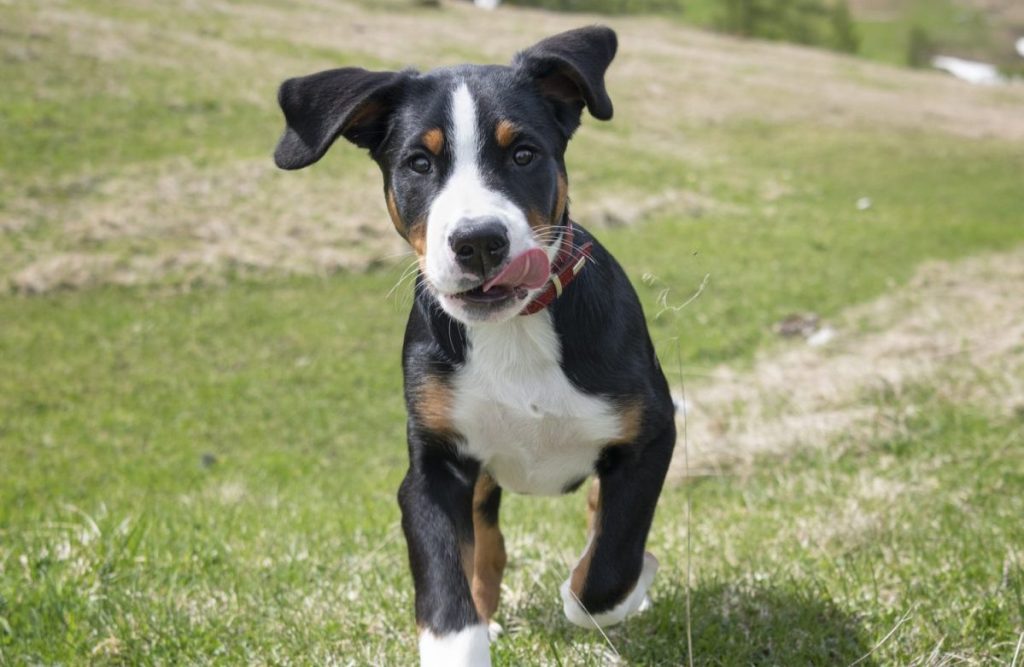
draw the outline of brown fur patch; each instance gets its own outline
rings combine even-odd
[[[425,147],[435,156],[440,154],[444,146],[445,137],[443,131],[439,128],[434,128],[424,133],[421,139]]]
[[[556,189],[556,204],[552,221],[552,224],[559,224],[563,217],[567,208],[567,198],[568,184],[565,174],[559,172],[557,176]]]
[[[643,418],[643,405],[641,401],[637,400],[629,403],[622,407],[619,414],[620,422],[620,437],[613,442],[613,444],[627,444],[634,443],[639,436],[642,428]]]
[[[473,582],[475,550],[473,542],[464,542],[460,544],[460,558],[463,569],[468,582]]]
[[[557,175],[556,188],[556,201],[549,220],[546,215],[535,209],[530,209],[527,213],[527,219],[530,226],[538,236],[542,242],[549,242],[552,235],[551,228],[560,223],[567,206],[567,193],[568,185],[565,175],[561,172]]]
[[[570,577],[570,589],[578,598],[582,598],[583,590],[600,533],[600,487],[599,480],[595,480],[588,493],[587,504],[587,516],[589,540],[588,547],[573,570]]]
[[[407,231],[405,228],[405,224],[399,213],[395,199],[393,190],[389,187],[386,194],[386,199],[387,209],[395,228],[403,238],[407,238]]]
[[[426,249],[426,225],[425,221],[416,221],[408,231],[407,240],[421,260],[425,257]]]
[[[579,86],[568,76],[562,72],[558,71],[549,75],[538,82],[539,87],[543,95],[566,103],[574,103],[581,100],[581,95]]]
[[[500,585],[507,559],[503,536],[497,522],[492,524],[484,517],[480,509],[497,487],[495,480],[485,473],[481,473],[474,490],[474,508],[473,517],[475,542],[473,575],[471,579],[471,587],[473,599],[478,612],[485,622],[492,618],[497,609],[500,595]]]
[[[415,220],[407,229],[405,221],[401,216],[398,210],[393,190],[388,188],[386,195],[387,210],[398,233],[410,244],[420,259],[421,269],[423,265],[423,260],[426,250],[426,221],[422,219]]]
[[[380,114],[384,111],[384,105],[375,100],[370,100],[357,110],[349,117],[342,130],[343,134],[347,133],[369,119]]]
[[[595,519],[600,506],[600,478],[595,478],[592,482],[587,494],[587,527],[589,533],[594,530]]]
[[[544,214],[537,210],[531,208],[527,213],[527,219],[528,223],[535,233],[541,236],[541,241],[546,241],[548,235],[548,227],[550,227],[551,223]]]
[[[495,129],[495,137],[499,146],[503,148],[508,148],[515,139],[520,129],[509,120],[503,119],[498,122]]]
[[[419,423],[428,430],[438,433],[452,433],[454,429],[451,419],[452,391],[444,382],[437,378],[429,376],[416,388],[412,408]]]

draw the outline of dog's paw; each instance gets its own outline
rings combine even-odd
[[[493,642],[497,640],[499,636],[503,633],[503,627],[498,623],[494,621],[490,621],[488,625],[488,633],[490,641]]]
[[[420,667],[491,667],[489,646],[490,640],[488,627],[479,623],[454,633],[438,636],[428,630],[422,632],[419,639],[420,659]]]
[[[657,559],[651,553],[645,552],[642,570],[634,588],[623,600],[610,610],[595,614],[588,613],[570,588],[570,580],[566,580],[560,588],[564,612],[567,619],[574,624],[584,628],[592,629],[596,626],[602,628],[620,623],[630,616],[645,611],[651,607],[651,603],[648,592],[659,566]]]

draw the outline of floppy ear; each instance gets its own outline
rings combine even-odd
[[[610,120],[613,114],[613,107],[604,85],[604,75],[615,55],[617,47],[616,34],[609,28],[602,26],[590,26],[561,33],[548,38],[521,52],[514,58],[513,65],[537,82],[542,94],[559,104],[564,105],[569,112],[563,120],[570,134],[578,125],[582,109],[585,105],[593,116],[600,120]]]
[[[276,147],[274,158],[278,167],[285,169],[297,169],[310,165],[321,158],[339,135],[361,147],[375,151],[386,134],[387,117],[401,91],[402,84],[410,78],[409,72],[372,72],[359,68],[340,68],[288,80],[282,83],[278,93],[278,101],[286,119],[286,128]]]

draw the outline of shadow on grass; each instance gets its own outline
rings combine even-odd
[[[857,619],[805,584],[795,583],[790,587],[754,582],[703,585],[693,591],[691,605],[694,665],[849,665],[859,660],[858,666],[871,666],[879,664],[869,654],[872,647]],[[655,589],[656,598],[653,609],[609,632],[609,638],[628,665],[687,665],[685,588],[662,580],[662,586]]]

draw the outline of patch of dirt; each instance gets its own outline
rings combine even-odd
[[[183,283],[215,280],[227,271],[329,274],[341,270],[360,270],[375,262],[398,257],[410,251],[394,232],[385,211],[377,169],[368,160],[362,170],[347,173],[345,188],[323,171],[289,175],[276,169],[269,159],[236,163],[199,169],[185,161],[174,161],[83,185],[89,193],[48,207],[47,216],[58,223],[57,239],[13,260],[18,268],[9,276],[11,287],[21,293],[42,293],[56,289],[85,287],[99,283],[130,285],[147,283],[170,276]],[[39,200],[21,200],[8,207],[0,217],[0,225],[13,227],[18,217],[39,215]],[[60,187],[75,189],[73,182]]]
[[[746,464],[763,454],[781,454],[799,447],[825,447],[895,433],[915,408],[890,399],[915,386],[926,385],[945,401],[983,406],[1002,415],[1024,414],[1024,263],[1024,247],[1010,252],[981,256],[955,262],[934,262],[923,265],[909,284],[870,303],[851,308],[833,323],[838,334],[827,344],[816,348],[801,342],[764,352],[749,371],[722,366],[708,376],[689,379],[686,388],[690,474],[711,474],[727,465]],[[670,475],[676,479],[685,475],[683,441],[680,435]],[[679,433],[684,424],[679,416]]]

